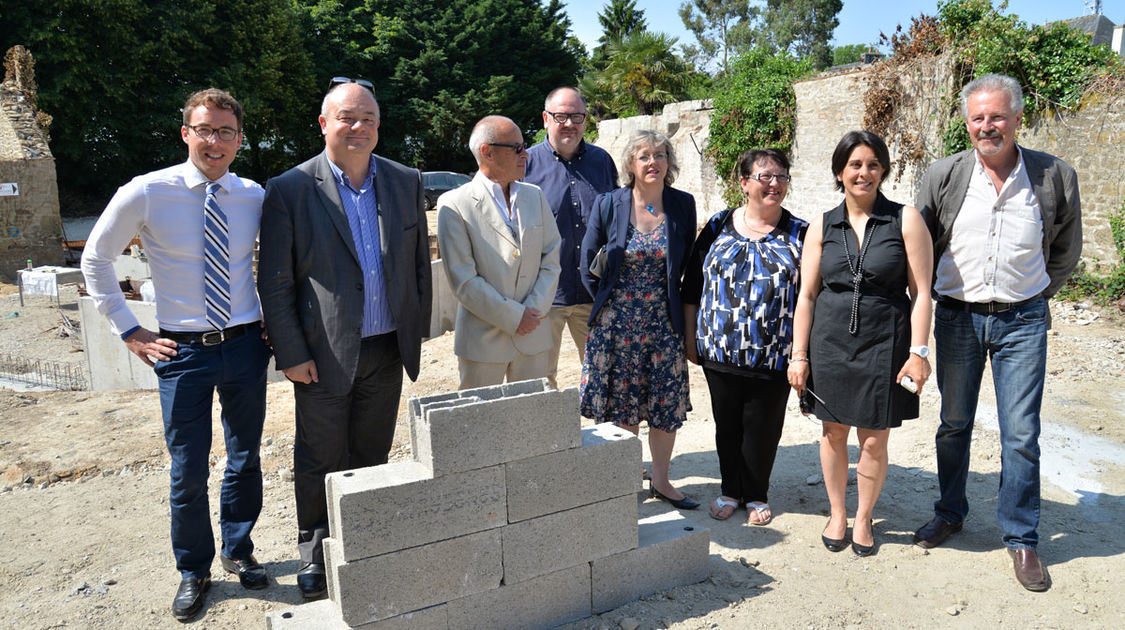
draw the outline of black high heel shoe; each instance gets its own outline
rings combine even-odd
[[[846,528],[845,530],[845,537],[840,539],[829,538],[822,533],[821,539],[825,548],[834,553],[839,552],[846,548],[848,544],[848,541],[846,535]]]
[[[650,488],[650,497],[659,499],[667,502],[677,509],[688,510],[693,510],[699,507],[700,504],[686,495],[677,500],[672,499],[664,495],[654,488],[650,478],[649,482]]]
[[[873,525],[869,519],[869,528],[871,529],[873,541],[871,545],[863,545],[858,543],[853,540],[851,544],[851,549],[856,556],[863,557],[867,557],[873,555],[875,550],[875,546]]]

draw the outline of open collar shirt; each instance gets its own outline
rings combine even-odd
[[[138,326],[138,320],[128,307],[113,266],[114,262],[135,235],[139,234],[150,268],[155,291],[156,317],[160,328],[175,331],[200,332],[214,330],[207,321],[204,297],[204,202],[208,180],[191,162],[187,162],[139,176],[117,190],[95,225],[83,251],[82,268],[88,291],[99,311],[109,320],[112,330],[119,335]],[[228,222],[231,316],[228,327],[261,320],[259,299],[255,289],[252,265],[260,221],[264,191],[258,184],[228,171],[216,181],[221,186],[216,198]]]
[[[1043,224],[1040,204],[1033,191],[1021,149],[1019,161],[998,192],[977,155],[964,201],[953,225],[949,245],[937,263],[935,289],[936,293],[967,302],[982,303],[995,301],[1009,303],[1026,300],[1041,294],[1050,283],[1042,250]]]
[[[568,160],[557,153],[548,141],[544,141],[527,149],[529,154],[524,180],[541,188],[555,218],[562,240],[560,251],[561,272],[553,306],[563,306],[590,303],[594,300],[581,282],[580,268],[581,246],[586,230],[589,215],[599,194],[611,191],[617,186],[616,168],[612,159],[606,151],[582,140],[573,158]]]
[[[379,223],[380,211],[375,189],[376,162],[373,153],[369,158],[369,167],[367,175],[357,188],[345,173],[329,158],[328,162],[332,171],[348,222],[364,279],[364,312],[360,336],[367,337],[383,334],[396,330],[396,325],[386,295],[384,271],[382,261],[382,244]]]

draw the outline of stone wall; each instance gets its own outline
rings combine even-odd
[[[30,258],[35,265],[63,264],[61,241],[62,227],[54,161],[44,136],[35,119],[35,113],[15,77],[9,75],[0,87],[0,184],[13,183],[18,185],[18,196],[0,196],[0,274],[10,276]]]
[[[1108,214],[1121,206],[1125,196],[1122,156],[1125,151],[1125,96],[1115,98],[1089,100],[1078,113],[1052,114],[1022,127],[1017,140],[1024,146],[1056,155],[1077,169],[1083,206],[1084,258],[1091,264],[1117,262],[1108,223]],[[833,148],[845,132],[863,128],[864,97],[871,75],[870,66],[825,73],[794,84],[797,101],[797,125],[791,157],[793,181],[785,206],[797,215],[807,219],[838,204],[843,195],[835,190],[830,164]],[[616,161],[630,131],[639,128],[653,128],[670,134],[682,171],[675,185],[696,196],[700,223],[725,206],[714,167],[699,152],[709,135],[711,109],[707,101],[692,101],[667,105],[662,114],[599,122],[599,145],[608,148]],[[907,97],[895,121],[920,138],[925,154],[921,166],[908,168],[898,177],[896,167],[883,185],[883,192],[893,200],[913,204],[925,166],[937,158],[942,146],[936,124],[946,96],[953,88],[948,58],[927,58],[901,74]],[[890,146],[893,164],[899,157],[900,146]]]

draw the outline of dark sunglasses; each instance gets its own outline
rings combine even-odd
[[[515,144],[511,143],[486,143],[490,146],[495,146],[512,148],[516,154],[522,153],[526,150],[527,146],[526,144],[522,143]]]
[[[342,76],[336,76],[331,79],[330,84],[330,90],[336,86],[347,83],[354,83],[366,88],[374,93],[374,86],[372,82],[364,79],[354,79]]]

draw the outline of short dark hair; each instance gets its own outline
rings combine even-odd
[[[752,174],[753,165],[759,161],[764,160],[773,161],[783,168],[787,174],[790,169],[790,163],[785,153],[779,149],[773,148],[767,148],[763,149],[750,149],[743,152],[739,157],[736,163],[733,174],[736,181],[747,177]]]
[[[200,106],[210,106],[228,110],[232,112],[236,119],[239,131],[242,131],[243,109],[239,102],[226,91],[215,88],[209,88],[192,93],[187,99],[183,108],[183,125],[188,127],[194,109]]]
[[[889,151],[883,140],[877,134],[864,130],[847,132],[838,143],[833,153],[831,164],[836,190],[842,192],[844,188],[842,183],[837,178],[845,168],[852,152],[857,146],[867,146],[873,151],[884,171],[883,180],[890,171],[890,160]],[[881,188],[882,179],[879,184]]]

